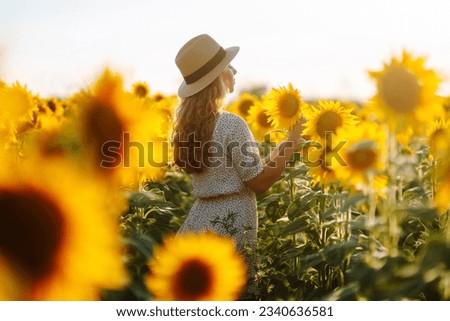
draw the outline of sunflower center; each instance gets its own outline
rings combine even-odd
[[[446,132],[443,128],[439,128],[432,132],[430,136],[430,141],[436,140],[437,139],[446,138]]]
[[[49,100],[47,103],[48,108],[54,113],[55,111],[56,113],[57,107],[56,102],[52,100]]]
[[[134,88],[134,92],[137,97],[143,98],[147,97],[147,96],[149,92],[148,88],[142,85],[138,85]]]
[[[199,300],[210,292],[213,280],[211,268],[204,262],[198,259],[191,259],[193,260],[186,261],[180,268],[175,277],[174,282],[175,287],[174,291],[177,300]]]
[[[249,99],[245,99],[239,104],[238,108],[241,115],[248,115],[248,112],[251,106],[252,107],[254,105],[254,101]]]
[[[406,114],[414,111],[417,107],[419,103],[420,93],[420,89],[421,87],[418,80],[414,75],[404,68],[399,66],[391,66],[380,79],[379,88],[381,97],[385,104],[391,108],[395,112],[402,114]]]
[[[293,117],[298,112],[299,108],[299,103],[298,98],[293,95],[288,93],[283,95],[279,98],[278,106],[280,115],[287,118]]]
[[[377,153],[374,149],[367,146],[359,147],[358,144],[353,148],[349,148],[346,154],[346,160],[350,168],[350,169],[360,171],[366,171],[371,169],[375,166],[377,159]]]
[[[153,98],[156,102],[158,102],[164,99],[165,98],[164,95],[163,95],[159,93],[158,93],[154,95]]]
[[[269,118],[264,112],[260,112],[257,116],[257,120],[258,124],[262,127],[269,128],[271,127],[271,123],[269,122]]]
[[[322,138],[326,138],[327,133],[333,132],[332,133],[336,134],[336,129],[343,125],[342,117],[337,113],[333,111],[325,111],[319,118],[316,125],[316,131],[318,135]]]
[[[102,105],[95,105],[88,109],[85,119],[85,122],[83,136],[84,141],[93,154],[96,164],[104,163],[114,168],[120,164],[121,159],[114,153],[107,148],[103,148],[105,143],[112,142],[122,143],[123,126],[117,114],[109,107]],[[123,144],[120,144],[120,151],[123,147]],[[115,159],[113,164],[110,159]]]
[[[63,239],[63,234],[64,226],[61,212],[57,205],[38,191],[28,190],[13,191],[5,189],[0,189],[0,218],[1,222],[0,229],[0,252],[12,262],[13,262],[33,280],[37,280],[48,275],[53,267],[56,255]]]

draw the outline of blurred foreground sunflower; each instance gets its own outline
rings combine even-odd
[[[163,245],[154,252],[154,258],[149,264],[151,273],[146,280],[146,284],[157,300],[233,300],[238,298],[246,282],[246,267],[243,259],[236,251],[235,245],[232,239],[224,237],[208,232],[199,234],[189,233],[166,240]]]
[[[170,124],[166,112],[149,108],[149,102],[124,91],[122,77],[118,74],[106,69],[89,91],[80,93],[71,99],[77,107],[76,118],[82,147],[84,153],[83,158],[89,160],[89,165],[93,171],[108,179],[115,179],[121,184],[128,184],[140,176],[146,176],[147,171],[151,177],[162,177],[167,168],[169,154],[159,155],[162,149],[152,149],[153,145],[158,143],[162,140],[168,141]],[[158,162],[157,167],[152,160],[156,158],[164,161]]]
[[[370,72],[370,76],[376,81],[377,87],[377,94],[373,97],[372,102],[377,109],[380,119],[387,121],[391,129],[398,133],[402,132],[408,128],[412,128],[415,134],[422,134],[430,122],[439,117],[443,116],[443,112],[442,99],[435,94],[441,81],[435,71],[425,68],[425,60],[423,57],[415,58],[406,51],[403,51],[401,58],[393,57],[389,63],[385,64],[383,70]]]
[[[119,213],[114,213],[114,208],[123,208],[123,204],[111,204],[107,187],[91,179],[64,161],[52,159],[14,162],[2,155],[0,174],[0,261],[6,262],[8,269],[0,271],[0,296],[8,300],[99,300],[102,289],[112,289],[124,286],[127,280],[126,272],[120,259],[122,251],[116,219]]]
[[[274,126],[277,129],[289,130],[302,116],[302,108],[304,104],[301,96],[299,90],[293,87],[292,83],[289,83],[287,87],[272,88],[272,89],[268,94],[263,97],[263,105],[266,110],[266,114],[269,116],[269,120]]]
[[[24,289],[20,280],[19,272],[16,270],[14,268],[5,257],[2,257],[2,253],[0,253],[0,301],[15,300],[21,297],[25,289]]]
[[[303,133],[305,135],[310,135],[311,139],[316,140],[321,142],[325,142],[330,139],[331,136],[336,134],[337,129],[342,128],[345,130],[351,130],[357,123],[357,117],[352,114],[353,106],[348,106],[342,105],[340,101],[325,101],[323,100],[318,102],[318,106],[308,105],[308,108],[304,108],[306,117],[308,120],[305,124],[305,129]]]

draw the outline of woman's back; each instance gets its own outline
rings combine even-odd
[[[221,111],[218,115],[209,150],[209,165],[200,173],[192,173],[193,193],[197,198],[208,198],[238,193],[247,188],[244,182],[253,178],[259,174],[263,168],[259,155],[258,147],[246,123],[241,117],[226,111]]]

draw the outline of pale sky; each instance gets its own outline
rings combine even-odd
[[[374,1],[352,0],[230,0],[224,1],[202,0],[71,0],[0,0],[0,79],[8,83],[18,81],[42,96],[68,96],[89,85],[106,65],[123,75],[129,89],[135,81],[146,81],[153,92],[176,94],[181,77],[174,61],[177,51],[190,38],[201,33],[208,33],[224,47],[239,45],[241,49],[233,63],[238,72],[236,76],[236,92],[242,91],[254,85],[283,86],[291,82],[307,98],[365,99],[373,94],[375,87],[367,75],[367,70],[379,70],[391,56],[407,49],[416,55],[428,57],[427,66],[437,70],[445,80],[439,93],[450,95],[450,20],[445,0],[382,0]]]

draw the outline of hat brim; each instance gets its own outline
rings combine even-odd
[[[185,98],[191,96],[197,93],[206,87],[214,81],[230,63],[238,53],[240,48],[237,46],[233,46],[226,49],[225,48],[226,54],[222,61],[206,75],[200,79],[195,82],[188,84],[184,81],[182,83],[179,88],[178,93],[178,97]]]

